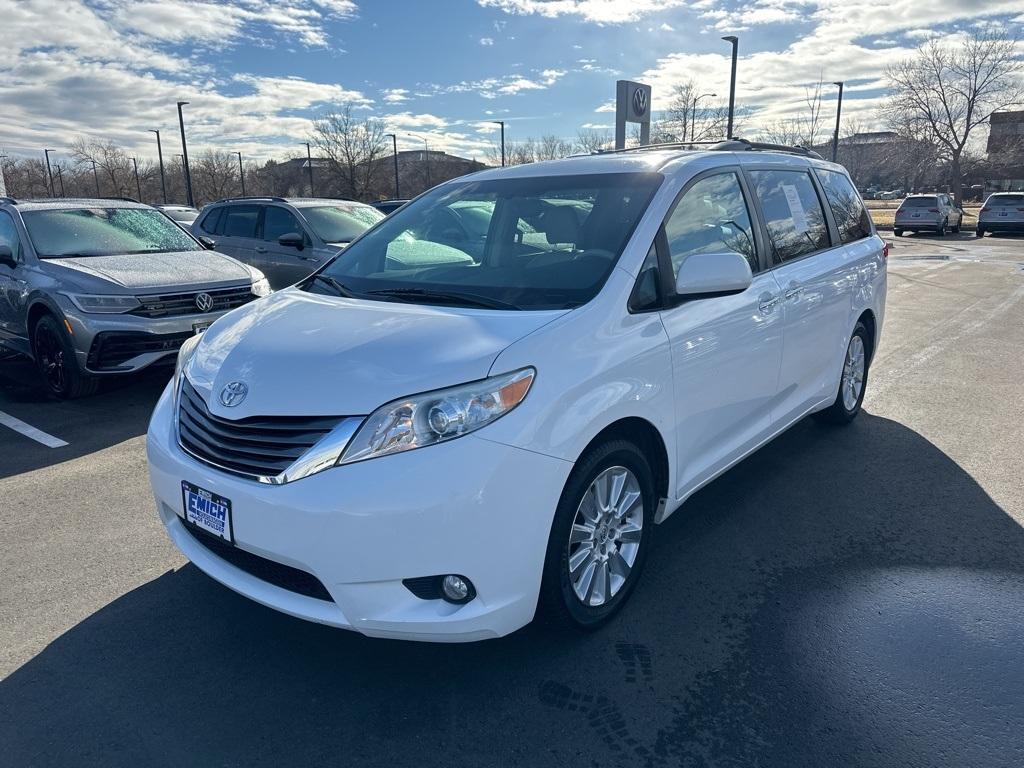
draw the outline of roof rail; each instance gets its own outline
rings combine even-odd
[[[267,200],[277,202],[288,202],[286,198],[275,196],[258,195],[260,196],[239,196],[220,199],[214,202],[218,203],[242,201],[263,200]]]
[[[740,138],[735,138],[719,142],[710,149],[718,151],[772,151],[819,159],[823,159],[818,153],[806,147],[760,142],[754,142]]]
[[[757,142],[753,142],[739,137],[726,140],[656,143],[621,149],[598,149],[591,154],[610,154],[632,152],[654,151],[668,149],[691,150],[701,149],[715,151],[773,151],[819,159],[823,159],[818,153],[805,147]]]
[[[124,196],[103,196],[96,199],[129,202],[137,203],[141,202],[133,198]],[[55,199],[66,199],[64,198],[52,198]]]

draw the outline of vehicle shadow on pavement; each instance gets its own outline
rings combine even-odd
[[[62,635],[0,683],[0,739],[10,765],[346,765],[401,766],[750,765],[771,766],[1024,765],[1024,643],[1024,532],[960,466],[922,436],[893,421],[865,414],[846,429],[802,423],[701,491],[661,527],[641,587],[620,617],[596,633],[578,634],[535,625],[502,640],[458,646],[380,641],[291,619],[235,595],[190,566],[166,574],[120,597]]]
[[[0,425],[0,447],[16,446],[15,450],[5,449],[0,457],[0,479],[81,457],[144,434],[154,407],[172,372],[168,367],[156,368],[144,372],[105,380],[97,394],[77,400],[59,401],[50,398],[39,383],[35,369],[30,360],[19,356],[7,355],[0,357],[0,410],[69,444],[58,448],[44,446]]]

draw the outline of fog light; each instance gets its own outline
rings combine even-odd
[[[452,574],[444,576],[442,583],[442,590],[444,598],[448,601],[454,603],[465,603],[472,599],[475,595],[475,591],[470,581],[461,576]]]

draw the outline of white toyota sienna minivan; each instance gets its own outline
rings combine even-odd
[[[468,641],[505,635],[530,622],[536,612],[582,627],[596,627],[620,609],[636,585],[658,525],[699,488],[808,414],[841,424],[857,416],[883,320],[887,252],[845,170],[810,153],[732,140],[701,151],[655,147],[484,171],[437,187],[382,221],[308,279],[225,315],[182,348],[175,375],[156,407],[148,432],[148,456],[158,512],[176,546],[202,571],[247,597],[291,615],[373,636],[440,641]]]

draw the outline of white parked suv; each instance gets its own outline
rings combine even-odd
[[[638,581],[657,526],[698,489],[809,413],[840,424],[857,416],[883,320],[887,253],[844,169],[806,152],[781,152],[735,140],[704,151],[661,148],[601,154],[483,172],[438,186],[381,221],[307,280],[227,314],[181,350],[175,377],[159,401],[148,432],[149,467],[159,514],[176,546],[199,568],[241,594],[294,616],[375,636],[438,641],[468,641],[504,635],[530,622],[536,611],[581,627],[599,626],[623,605]]]

